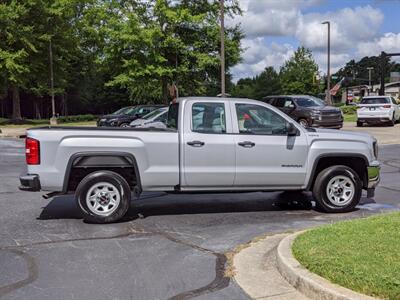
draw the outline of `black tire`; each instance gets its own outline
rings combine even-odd
[[[340,165],[329,167],[321,171],[318,175],[315,181],[313,189],[313,195],[316,201],[316,208],[324,212],[333,213],[342,213],[346,212],[353,211],[355,207],[359,202],[361,197],[362,191],[362,183],[357,173],[352,169],[346,166]],[[327,186],[331,180],[337,176],[342,176],[349,179],[354,185],[354,189],[353,196],[349,198],[348,202],[344,205],[338,205],[332,202],[329,198],[327,191]]]
[[[363,122],[357,121],[357,127],[362,127],[363,126]]]
[[[126,123],[122,123],[118,126],[121,127],[130,127],[130,123],[128,123],[124,122]]]
[[[298,123],[304,127],[308,127],[309,125],[309,124],[308,120],[304,118],[300,118],[298,121]]]
[[[396,121],[395,117],[395,113],[393,113],[393,116],[391,121],[389,121],[389,126],[391,127],[395,125]]]
[[[85,221],[92,223],[112,223],[118,221],[125,215],[129,208],[131,199],[131,191],[128,183],[122,176],[114,172],[105,170],[103,171],[97,171],[89,174],[81,180],[75,192],[77,204],[83,214]],[[111,203],[111,213],[108,215],[103,215],[96,213],[92,209],[88,207],[86,199],[91,188],[100,183],[105,183],[115,187],[115,193],[118,193],[119,197],[119,202],[117,206],[113,208]]]

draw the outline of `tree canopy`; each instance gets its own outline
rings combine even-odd
[[[21,119],[20,96],[36,105],[44,102],[48,105],[50,92],[49,55],[51,49],[53,54],[54,76],[54,91],[57,96],[59,109],[61,101],[65,106],[68,98],[69,107],[79,111],[80,107],[94,111],[96,106],[100,106],[107,110],[129,103],[168,102],[167,86],[174,83],[178,86],[180,95],[200,95],[219,90],[219,1],[199,0],[148,0],[71,0],[5,0],[0,3],[0,89],[3,96],[12,95],[13,103],[13,118]],[[229,68],[239,62],[241,51],[240,42],[243,36],[239,26],[227,27],[225,31],[226,57],[227,74],[229,78]],[[232,16],[241,13],[237,0],[226,1],[225,12]]]
[[[246,97],[256,99],[261,99],[265,96],[283,94],[303,94],[318,95],[323,89],[316,78],[318,71],[318,66],[314,60],[311,51],[308,49],[303,47],[299,47],[290,59],[286,61],[278,74],[273,67],[268,67],[260,74],[252,78],[245,78],[239,80],[232,90],[232,95],[236,97]]]
[[[283,65],[280,71],[282,90],[284,94],[319,94],[319,87],[315,79],[318,73],[319,68],[317,64],[314,60],[312,56],[311,50],[303,47],[299,47],[295,52],[293,56]]]

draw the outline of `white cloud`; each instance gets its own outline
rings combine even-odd
[[[260,72],[267,66],[272,66],[277,69],[290,57],[294,49],[290,44],[279,44],[270,42],[269,37],[278,36],[282,37],[293,38],[301,45],[311,49],[316,60],[322,71],[326,71],[327,27],[321,23],[328,20],[331,22],[331,66],[334,72],[355,56],[364,56],[367,52],[371,55],[378,55],[382,49],[399,49],[400,35],[388,34],[379,38],[379,30],[384,17],[381,11],[369,5],[352,8],[344,8],[339,10],[322,13],[302,13],[303,8],[321,4],[325,0],[240,0],[244,12],[243,16],[227,21],[235,24],[240,23],[246,35],[243,45],[245,49],[243,63],[232,69],[235,78],[240,78],[244,76],[253,76]],[[366,51],[360,47],[370,48]]]
[[[357,55],[360,57],[377,55],[384,51],[388,53],[393,53],[391,52],[400,53],[400,33],[387,33],[382,36],[373,40],[364,42],[357,45]],[[399,58],[395,59],[399,61]]]
[[[326,25],[320,23],[329,20],[331,24],[331,44],[332,50],[344,52],[351,48],[357,43],[368,40],[377,36],[379,28],[383,20],[383,14],[378,10],[369,6],[364,7],[346,8],[334,12],[330,12],[323,14],[311,14],[301,15],[301,20],[295,35],[302,45],[318,51],[326,47],[327,33]]]
[[[257,38],[255,39],[246,39],[242,42],[245,49],[246,49],[243,55],[243,63],[234,66],[231,70],[235,81],[241,78],[247,77],[251,77],[262,72],[267,66],[271,66],[278,70],[281,65],[293,55],[295,49],[289,44],[281,44],[273,43],[267,46],[263,38]]]

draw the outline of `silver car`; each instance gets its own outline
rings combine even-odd
[[[168,107],[163,107],[153,111],[146,115],[141,118],[135,120],[130,123],[130,127],[137,128],[166,128],[166,123],[168,112]]]

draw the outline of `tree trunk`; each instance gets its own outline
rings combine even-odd
[[[21,115],[20,102],[20,98],[19,89],[17,86],[13,86],[12,88],[12,92],[13,96],[12,95],[13,103],[13,108],[12,119],[15,120],[20,120],[22,119]]]
[[[63,96],[64,102],[64,116],[68,116],[68,94],[66,94]]]
[[[37,119],[41,119],[41,116],[39,106],[39,100],[37,99],[34,100],[35,117]]]

